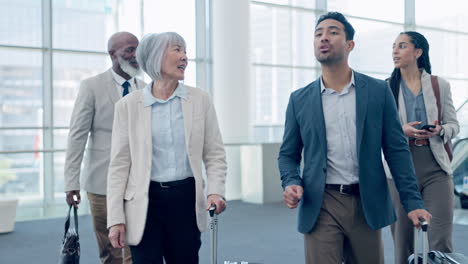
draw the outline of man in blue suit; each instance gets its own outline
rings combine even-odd
[[[410,153],[402,130],[393,96],[386,83],[354,71],[348,65],[349,54],[354,48],[354,29],[341,13],[331,12],[320,17],[315,28],[314,48],[316,58],[321,64],[322,76],[307,86],[292,93],[288,104],[283,141],[278,160],[284,194],[284,201],[290,209],[299,206],[298,229],[304,236],[306,263],[322,264],[351,263],[371,264],[383,263],[383,246],[380,229],[394,222],[396,218],[389,192],[381,158],[382,149],[391,170],[404,207],[415,226],[419,226],[419,219],[423,218],[429,221],[431,216],[423,207],[423,201],[418,190]],[[300,177],[300,165],[303,151],[304,156],[302,177]]]

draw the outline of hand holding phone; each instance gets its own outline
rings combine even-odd
[[[421,130],[426,130],[432,132],[430,129],[431,127],[433,129],[437,127],[434,125],[423,125],[425,126],[421,127]]]

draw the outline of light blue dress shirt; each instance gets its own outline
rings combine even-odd
[[[356,94],[354,82],[354,73],[353,71],[351,81],[344,88],[340,94],[333,89],[325,87],[322,77],[320,78],[321,84],[322,104],[326,130],[327,154],[327,169],[326,184],[351,184],[359,182],[356,140]]]
[[[180,180],[193,176],[189,162],[186,149],[184,123],[184,119],[182,109],[181,100],[187,98],[187,89],[184,85],[180,83],[172,95],[166,100],[156,98],[151,94],[152,82],[143,90],[144,98],[144,106],[151,107],[152,150],[152,160],[151,181],[166,182]]]
[[[406,82],[401,78],[401,84],[404,101],[407,115],[407,122],[419,121],[422,123],[413,127],[419,129],[423,126],[428,124],[425,106],[422,88],[416,97],[411,90],[407,86]]]

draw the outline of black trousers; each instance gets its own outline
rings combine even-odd
[[[137,246],[130,246],[133,262],[135,264],[163,264],[163,257],[166,264],[195,264],[199,262],[198,252],[201,245],[201,236],[196,222],[195,203],[195,185],[193,176],[184,180],[175,182],[174,187],[169,183],[164,187],[156,182],[151,182],[149,193],[149,201],[147,219],[142,240]]]

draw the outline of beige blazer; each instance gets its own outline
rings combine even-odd
[[[442,78],[438,77],[438,79],[440,90],[441,112],[442,120],[439,120],[445,131],[443,138],[439,136],[430,137],[430,147],[435,159],[443,170],[449,175],[453,173],[448,155],[444,148],[444,144],[456,136],[459,132],[459,124],[457,120],[456,113],[453,103],[450,88],[450,84]],[[421,77],[422,90],[428,123],[432,124],[436,120],[438,120],[438,111],[436,102],[436,98],[433,91],[431,79],[431,75],[423,70]],[[399,104],[399,115],[401,123],[404,124],[408,123],[405,104],[402,91],[401,93],[400,91],[398,100]],[[386,172],[388,177],[392,176],[387,165],[385,161],[384,163]]]
[[[107,203],[107,228],[117,224],[126,224],[127,241],[128,245],[136,245],[141,241],[146,221],[148,202],[148,194],[152,162],[151,106],[145,107],[143,103],[143,90],[138,90],[125,97],[116,104],[115,117],[113,127],[111,157],[108,174]],[[196,213],[198,228],[202,232],[207,229],[206,197],[210,194],[218,194],[224,197],[225,193],[225,180],[227,168],[225,153],[223,144],[214,107],[208,94],[197,88],[187,87],[188,94],[187,99],[181,99],[184,122],[186,148],[195,181],[196,191]],[[206,181],[202,175],[202,161],[205,165],[206,173]],[[203,193],[206,184],[207,194]]]
[[[107,173],[110,157],[110,151],[112,127],[112,123],[114,115],[114,105],[120,98],[116,90],[116,85],[110,68],[105,72],[82,81],[80,87],[74,107],[71,118],[64,172],[65,187],[65,191],[78,190],[83,189],[92,193],[106,195],[107,179]],[[145,83],[136,79],[136,88],[140,89],[144,87]],[[83,170],[81,173],[81,167],[84,155],[84,163]],[[81,175],[81,189],[80,186],[80,173]]]

